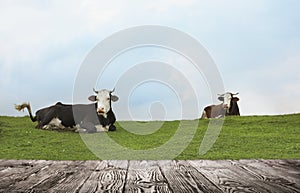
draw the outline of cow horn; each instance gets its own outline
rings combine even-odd
[[[240,93],[238,92],[235,94],[231,94],[234,95],[238,95]]]
[[[112,93],[116,90],[115,89],[114,87],[112,91],[109,92]]]
[[[93,91],[97,94],[98,94],[98,90],[97,92],[93,87]]]

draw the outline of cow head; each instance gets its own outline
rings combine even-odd
[[[93,95],[88,98],[90,101],[97,102],[97,106],[96,110],[98,115],[103,115],[105,116],[107,112],[109,112],[111,109],[111,101],[115,102],[116,101],[118,100],[118,97],[114,95],[112,95],[112,91],[113,93],[114,91],[115,90],[111,91],[105,89],[97,91],[94,88],[93,90],[96,95]]]
[[[240,94],[239,93],[233,94],[229,92],[228,92],[224,94],[219,94],[219,95],[218,99],[223,102],[223,108],[226,109],[227,113],[229,113],[229,110],[231,106],[231,102],[232,100],[236,102],[240,99],[238,97],[234,97],[234,95]]]

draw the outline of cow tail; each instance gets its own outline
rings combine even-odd
[[[28,111],[31,119],[33,123],[34,122],[37,120],[36,115],[34,118],[31,111],[31,107],[29,103],[24,103],[20,105],[15,105],[15,109],[19,111],[23,110],[23,112],[26,107]]]

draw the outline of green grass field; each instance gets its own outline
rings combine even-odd
[[[175,159],[248,159],[252,158],[261,159],[300,159],[300,114],[292,114],[290,115],[266,116],[256,116],[226,117],[220,134],[217,140],[211,149],[205,155],[199,155],[199,148],[207,127],[209,120],[200,120],[198,128],[194,137],[189,146]],[[28,117],[4,117],[3,115],[0,119],[0,159],[28,159],[63,160],[89,160],[102,159],[95,156],[86,146],[81,137],[78,133],[68,132],[63,132],[35,129],[36,123],[32,123]],[[136,135],[128,132],[120,126],[122,122],[116,123],[117,131],[109,133],[110,138],[122,145],[131,149],[149,149],[158,147],[163,144],[174,135],[180,121],[169,121],[163,123],[162,127],[154,133],[147,135]],[[83,134],[86,135],[97,135],[100,141],[102,133],[97,134]]]

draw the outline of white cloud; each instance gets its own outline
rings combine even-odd
[[[295,10],[285,9],[294,4],[284,3],[280,4],[265,0],[231,1],[216,0],[212,1],[181,0],[151,1],[71,1],[24,1],[2,0],[0,4],[0,66],[1,110],[0,114],[15,114],[10,110],[12,104],[23,100],[34,100],[36,107],[41,107],[55,100],[69,100],[77,70],[87,53],[100,41],[114,32],[132,26],[147,24],[165,25],[179,29],[190,34],[202,41],[216,59],[216,61],[221,70],[227,89],[234,92],[239,90],[241,99],[240,104],[243,114],[274,114],[300,111],[298,100],[300,96],[299,64],[300,60],[298,55],[299,45],[299,39],[298,16]],[[211,101],[207,88],[201,77],[193,78],[195,72],[193,68],[187,68],[182,58],[165,56],[159,60],[172,63],[196,84],[192,86],[197,90],[201,108]],[[190,98],[190,94],[184,85],[180,87],[186,101]],[[149,55],[143,53],[146,61]],[[290,43],[294,46],[287,48]],[[287,55],[288,51],[295,52]],[[188,103],[193,106],[193,101]],[[175,81],[181,81],[180,77]],[[18,92],[22,91],[22,97]]]
[[[186,1],[178,0],[163,0],[165,1],[158,0],[155,0],[147,2],[146,9],[148,9],[148,11],[164,14],[172,9],[177,8],[184,8],[192,6],[196,3],[196,0],[184,0]]]
[[[81,24],[85,23],[84,27],[87,27],[90,31],[97,32],[101,29],[104,24],[111,25],[113,25],[113,20],[114,20],[119,17],[120,17],[123,10],[123,5],[122,1],[116,1],[108,2],[104,3],[103,1],[98,1],[86,0],[81,4],[80,8],[77,13],[79,18],[83,17],[84,22]]]
[[[2,43],[0,48],[2,55],[12,59],[17,53],[17,58],[25,60],[32,60],[32,57],[38,57],[40,52],[45,50],[50,47],[57,46],[64,46],[92,34],[98,33],[104,24],[109,24],[119,12],[119,7],[111,5],[109,6],[102,5],[96,1],[89,1],[82,5],[80,5],[80,1],[65,2],[57,1],[53,1],[41,8],[36,2],[25,4],[20,4],[17,2],[12,1],[11,3],[5,3],[0,9],[0,17],[5,19],[0,19],[1,41]]]
[[[105,29],[104,25],[109,25],[118,11],[117,6],[96,4],[89,2],[82,6],[80,1],[25,1],[0,1],[0,8],[0,75],[1,79],[0,86],[1,90],[5,90],[7,94],[1,97],[1,104],[7,104],[7,107],[1,109],[1,114],[14,114],[11,109],[12,101],[16,102],[23,102],[22,100],[38,101],[36,106],[42,106],[49,103],[46,101],[66,100],[70,102],[72,91],[74,78],[82,60],[95,43],[92,39],[105,34],[99,29]]]
[[[300,56],[292,54],[287,54],[284,59],[278,61],[274,61],[270,64],[266,64],[262,66],[258,66],[248,73],[239,83],[240,90],[240,102],[241,110],[244,114],[248,115],[265,114],[275,114],[300,113],[300,105],[299,101],[300,91],[300,78],[299,74],[300,70]]]

